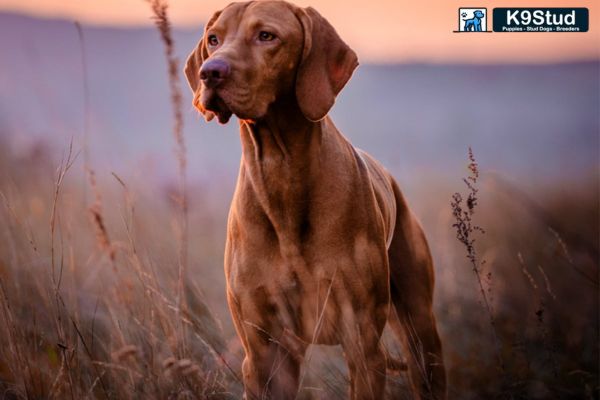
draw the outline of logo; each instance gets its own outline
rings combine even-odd
[[[468,8],[462,7],[458,9],[458,30],[454,32],[491,32],[487,30],[488,25],[487,22],[487,8],[483,7],[473,8]]]
[[[589,12],[587,8],[494,8],[493,13],[493,28],[494,32],[587,32],[589,25]]]

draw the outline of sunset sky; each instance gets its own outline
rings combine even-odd
[[[336,28],[340,34],[357,52],[362,62],[450,62],[505,63],[520,62],[535,63],[600,58],[600,6],[598,1],[552,0],[489,0],[478,2],[490,11],[495,7],[588,7],[590,11],[590,30],[586,33],[518,33],[456,34],[451,32],[457,28],[457,7],[462,6],[474,6],[477,2],[452,1],[348,0],[296,0],[296,4],[303,6],[311,5],[321,12]],[[37,16],[76,19],[85,24],[117,26],[135,26],[151,24],[149,5],[143,0],[0,0],[0,11],[19,12]],[[175,25],[182,27],[199,27],[216,10],[223,8],[231,0],[170,0],[170,14]]]

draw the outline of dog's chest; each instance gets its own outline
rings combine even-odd
[[[251,255],[241,250],[229,266],[228,287],[242,305],[241,311],[245,319],[256,320],[257,325],[260,321],[268,326],[271,320],[286,328],[302,341],[324,344],[335,344],[335,322],[338,316],[335,292],[344,286],[342,271],[337,271],[333,262],[301,259],[297,257],[268,256],[269,252],[265,252],[262,257],[254,257],[250,260]],[[313,337],[317,324],[320,324],[318,337]]]

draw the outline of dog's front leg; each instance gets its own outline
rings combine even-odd
[[[298,390],[300,367],[300,359],[288,349],[275,342],[266,343],[261,340],[258,344],[256,341],[251,341],[250,347],[246,351],[246,356],[244,360],[242,368],[246,399],[274,399],[278,400],[295,399]]]
[[[298,391],[300,367],[305,350],[304,346],[295,340],[281,324],[272,309],[269,305],[260,304],[246,297],[242,302],[243,307],[230,292],[228,297],[231,313],[245,352],[245,356],[242,367],[244,390],[244,398],[248,400],[281,399],[294,399]]]

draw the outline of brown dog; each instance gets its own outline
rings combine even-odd
[[[402,339],[408,355],[411,381],[419,398],[445,398],[445,375],[441,346],[432,309],[434,279],[431,256],[423,233],[391,175],[369,155],[353,147],[326,115],[358,64],[356,55],[339,37],[331,25],[312,8],[302,9],[283,1],[232,3],[209,20],[202,39],[187,61],[185,72],[194,94],[194,105],[210,120],[215,116],[224,124],[234,113],[240,120],[240,134],[243,148],[239,177],[229,216],[225,262],[228,300],[233,320],[244,348],[243,378],[246,398],[295,399],[299,388],[300,365],[308,344],[342,345],[349,367],[352,399],[382,399],[385,385],[386,359],[379,342],[387,320]]]

